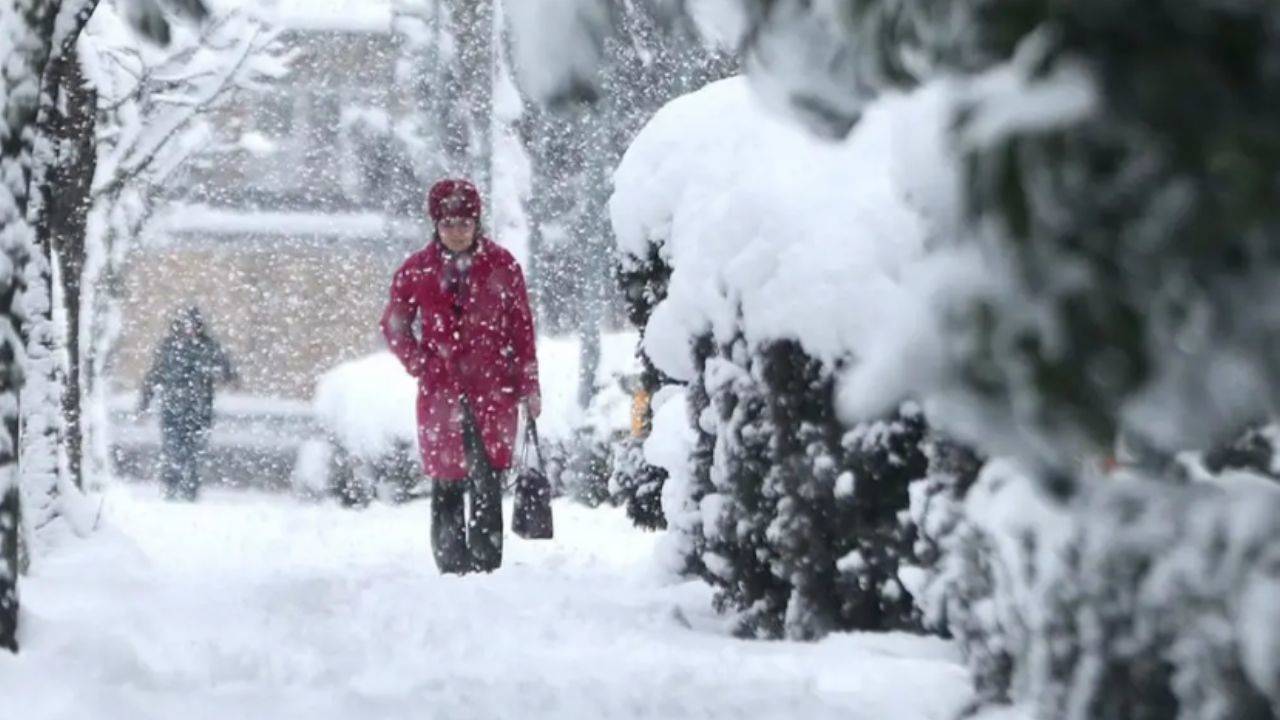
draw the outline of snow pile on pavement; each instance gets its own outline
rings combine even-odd
[[[620,510],[592,510],[558,502],[557,540],[535,543],[508,537],[506,567],[491,576],[438,576],[429,558],[427,509],[421,502],[350,513],[329,505],[297,505],[275,496],[212,491],[197,505],[164,504],[146,488],[111,486],[100,533],[45,560],[24,585],[23,654],[0,656],[0,697],[23,720],[217,718],[392,718],[417,717],[780,717],[942,720],[953,716],[969,698],[968,681],[949,644],[936,639],[893,635],[839,635],[817,644],[743,642],[730,638],[707,608],[706,589],[696,584],[662,586],[649,566],[655,535],[635,532]]]

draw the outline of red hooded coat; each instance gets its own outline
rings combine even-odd
[[[438,240],[408,258],[394,275],[388,305],[380,323],[389,346],[420,386],[417,401],[418,437],[425,474],[436,479],[459,480],[467,477],[460,398],[467,398],[490,461],[495,470],[511,467],[520,400],[540,394],[533,321],[522,271],[511,253],[486,238],[478,236],[464,284],[450,281],[449,255]]]

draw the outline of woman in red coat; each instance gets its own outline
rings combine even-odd
[[[535,418],[541,410],[533,322],[521,267],[509,252],[484,236],[480,229],[481,199],[475,187],[465,180],[444,180],[431,187],[426,207],[436,229],[431,243],[408,258],[395,274],[381,326],[389,346],[420,386],[417,401],[418,437],[424,471],[433,481],[432,508],[432,547],[441,572],[492,571],[501,565],[502,542],[501,475],[511,466],[520,404]],[[467,524],[464,509],[467,490],[471,492],[471,519]]]

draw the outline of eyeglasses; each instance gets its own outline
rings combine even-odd
[[[474,218],[464,217],[452,217],[448,218],[443,218],[437,222],[439,227],[446,228],[457,228],[474,226],[475,222]]]

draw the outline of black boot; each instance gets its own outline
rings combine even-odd
[[[469,570],[469,557],[466,538],[465,515],[465,481],[442,480],[436,479],[433,483],[431,503],[432,513],[431,534],[433,554],[438,568],[442,574],[463,574]]]

